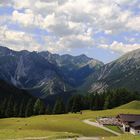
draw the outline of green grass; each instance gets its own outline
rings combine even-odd
[[[36,116],[28,118],[14,118],[0,119],[0,140],[11,138],[15,138],[32,137],[48,137],[48,139],[51,139],[52,137],[59,138],[79,136],[88,136],[107,137],[114,136],[114,135],[106,131],[96,127],[83,123],[82,120],[87,119],[91,119],[95,120],[97,117],[108,116],[115,116],[120,113],[132,113],[139,114],[140,110],[124,109],[111,109],[113,110],[97,111],[83,111],[83,114],[72,114],[56,115],[52,115]]]
[[[77,137],[80,135],[72,133],[60,132],[55,132],[49,131],[45,130],[47,131],[39,130],[29,130],[31,131],[27,130],[17,130],[13,129],[15,130],[9,129],[2,129],[4,130],[0,130],[0,140],[11,139],[11,138],[14,139],[19,138],[23,138],[38,137],[44,137],[48,139],[46,140],[50,139],[59,138],[68,138]]]
[[[121,129],[117,126],[107,125],[104,126],[114,131],[122,134],[123,133]]]
[[[140,140],[140,136],[136,136],[129,134],[123,134],[123,135],[116,137],[110,137],[102,138],[102,140]]]
[[[120,109],[140,109],[140,101],[133,101],[131,102],[126,104],[119,107],[117,108]]]
[[[28,118],[23,119],[19,118],[20,119],[15,118],[7,119],[1,119],[0,122],[0,131],[4,129],[13,130],[20,132],[19,130],[23,130],[22,131],[26,130],[31,131],[31,130],[38,131],[38,130],[41,131],[58,132],[64,132],[75,133],[80,135],[89,136],[111,136],[112,134],[105,131],[99,128],[94,127],[86,124],[82,122],[81,116],[78,114],[70,114],[68,115],[57,115],[43,116],[39,116]],[[49,133],[46,135],[47,137],[49,134]],[[51,136],[52,134],[50,132]],[[22,136],[23,135],[19,136],[22,137]]]

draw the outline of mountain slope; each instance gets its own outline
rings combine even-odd
[[[64,55],[52,54],[48,52],[40,52],[39,54],[45,58],[48,61],[53,64],[57,66],[63,74],[65,78],[66,81],[73,86],[76,87],[82,84],[83,84],[84,80],[92,73],[96,70],[98,70],[100,67],[104,65],[103,63],[95,59],[87,57],[87,56],[83,54],[78,56],[74,56],[67,54]]]
[[[31,92],[33,96],[39,97],[44,99],[45,98],[49,95],[65,93],[65,92],[70,91],[77,87],[77,86],[82,84],[87,77],[88,76],[103,65],[103,63],[97,60],[88,57],[84,55],[77,56],[65,55],[52,54],[48,52],[29,52],[25,50],[21,51],[14,51],[9,49],[5,47],[0,47],[0,78],[10,84],[12,84],[19,88],[25,89]]]
[[[13,51],[3,47],[0,47],[0,71],[1,71],[0,75],[0,79],[1,79],[20,88],[25,89],[29,89],[41,87],[43,86],[44,87],[47,85],[49,91],[53,91],[50,93],[49,92],[46,94],[55,94],[59,89],[59,91],[64,89],[65,83],[65,82],[62,75],[60,70],[54,65],[49,62],[43,57],[36,52],[21,51],[19,52]],[[58,83],[62,83],[61,85],[57,86],[58,89],[56,91],[51,88],[56,87],[56,85],[58,85]],[[42,90],[43,89],[40,89],[40,93]],[[58,79],[60,80],[55,80]]]
[[[0,80],[0,101],[2,101],[6,98],[8,98],[12,96],[14,100],[15,103],[19,103],[20,102],[24,99],[26,101],[27,101],[32,98],[34,101],[35,97],[34,99],[27,91],[23,90],[20,89],[14,86],[9,84],[2,80]]]
[[[91,75],[89,77],[83,86],[83,88],[85,88],[90,92],[96,91],[101,92],[109,88],[120,88],[122,87],[127,88],[130,90],[136,91],[140,91],[140,84],[139,86],[140,80],[140,49],[128,53],[117,60],[105,65],[100,69]]]

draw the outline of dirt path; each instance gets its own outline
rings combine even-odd
[[[90,121],[90,119],[83,120],[84,123],[97,127],[98,127],[107,131],[118,136],[121,135],[121,134],[110,129],[105,127],[104,126],[99,124],[100,123]]]

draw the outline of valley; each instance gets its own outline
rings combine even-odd
[[[51,139],[78,139],[113,140],[118,140],[130,138],[130,140],[137,139],[140,137],[127,134],[118,133],[117,127],[102,127],[93,122],[92,126],[89,122],[85,124],[86,120],[91,120],[94,122],[98,117],[115,116],[122,113],[135,114],[140,114],[139,106],[140,102],[135,100],[139,100],[140,98],[139,91],[140,93],[139,84],[140,60],[140,50],[133,51],[110,63],[104,64],[98,60],[82,55],[77,56],[52,54],[48,52],[30,52],[25,50],[21,51],[14,51],[4,47],[0,47],[0,88],[1,86],[0,97],[1,102],[0,137],[1,140],[14,139],[16,140],[21,139]]]
[[[125,109],[121,108],[121,107],[109,110],[99,111],[87,111],[89,110],[83,111],[83,115],[79,114],[70,114],[72,113],[61,115],[49,115],[35,116],[27,118],[14,118],[0,119],[0,125],[1,123],[0,130],[0,140],[13,139],[17,140],[15,139],[21,138],[19,139],[26,138],[37,137],[41,139],[46,138],[47,140],[56,139],[63,139],[70,138],[75,139],[79,137],[95,137],[100,139],[100,140],[104,139],[111,140],[121,140],[125,138],[131,139],[129,140],[135,139],[139,139],[139,136],[135,136],[130,134],[123,134],[120,136],[116,136],[113,134],[100,128],[86,124],[82,121],[86,119],[91,119],[95,121],[97,117],[102,117],[106,116],[110,117],[111,116],[115,116],[121,113],[138,114],[140,113],[140,111],[139,110],[129,106],[132,105],[132,103],[134,107],[136,103],[137,105],[137,102],[133,102],[129,104],[131,105],[126,105],[127,107]]]
[[[5,47],[0,47],[0,79],[19,88],[27,90],[30,94],[41,99],[46,100],[49,96],[62,95],[69,95],[71,92],[70,96],[76,93],[76,92],[84,94],[88,92],[90,93],[95,92],[103,92],[104,90],[120,88],[125,88],[132,91],[140,91],[139,86],[140,60],[140,49],[128,53],[124,55],[118,59],[110,63],[105,64],[98,60],[90,58],[85,55],[73,56],[68,54],[64,55],[53,54],[47,51],[45,52],[30,52],[25,50],[21,51],[14,51],[9,49]]]
[[[48,0],[0,0],[0,140],[140,140],[140,0]]]
[[[30,52],[25,50],[21,51],[14,51],[9,49],[5,47],[0,47],[0,79],[1,79],[10,84],[12,84],[17,87],[20,88],[27,90],[33,95],[42,99],[44,99],[49,95],[61,94],[75,89],[83,83],[86,77],[88,77],[91,73],[100,68],[103,64],[103,63],[99,61],[92,58],[90,58],[84,55],[74,56],[68,55],[64,55],[52,54],[48,51],[44,52]]]

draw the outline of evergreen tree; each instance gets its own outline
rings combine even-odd
[[[54,114],[61,114],[65,113],[65,109],[64,104],[62,100],[62,99],[59,98],[59,100],[58,98],[54,106],[53,113]]]
[[[49,114],[48,115],[52,114],[52,109],[50,105],[48,104],[45,110],[45,114]]]
[[[41,115],[45,114],[45,109],[46,109],[45,105],[43,101],[41,101],[40,104],[40,109],[39,114]]]
[[[105,100],[104,109],[109,109],[110,105],[110,96],[107,96]]]
[[[13,117],[13,113],[14,115],[13,110],[13,100],[11,95],[8,101],[5,113],[5,115],[8,119],[8,117]]]
[[[13,116],[16,117],[17,117],[19,112],[18,106],[15,102],[14,104],[13,109]]]
[[[82,103],[81,106],[82,104],[81,108],[82,110],[86,110],[90,109],[90,97],[87,95],[83,96],[81,96],[81,101]]]
[[[45,114],[45,106],[43,102],[38,98],[35,103],[34,106],[34,110],[33,110],[35,115],[38,115]]]
[[[2,103],[0,99],[0,118],[2,118]]]
[[[73,102],[71,112],[73,113],[80,112],[82,108],[82,103],[81,96],[80,95],[76,95],[73,100]]]
[[[23,99],[20,104],[19,110],[19,114],[17,115],[20,117],[25,117],[25,100]]]
[[[96,92],[95,97],[93,109],[94,110],[98,110],[99,109],[100,101],[99,96]]]
[[[29,117],[33,115],[33,105],[34,107],[33,100],[31,99],[29,99],[28,104],[27,102],[25,113],[25,117]]]
[[[5,117],[5,113],[7,106],[7,98],[5,98],[1,104],[1,116],[2,118]]]
[[[71,112],[72,110],[72,108],[74,97],[73,95],[72,97],[70,97],[67,103],[66,108],[66,112]]]
[[[89,109],[92,110],[94,109],[94,105],[95,99],[94,93],[93,93],[89,95]]]

